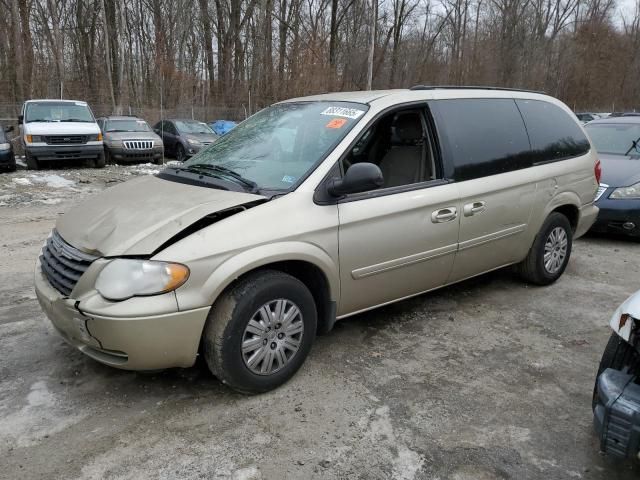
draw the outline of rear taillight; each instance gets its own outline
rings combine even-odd
[[[594,167],[594,172],[596,180],[597,183],[600,184],[601,177],[602,173],[601,164],[600,160],[597,160]]]

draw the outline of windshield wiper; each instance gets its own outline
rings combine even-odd
[[[93,123],[93,122],[89,120],[85,120],[74,118],[70,118],[68,119],[62,119],[58,121],[61,122],[74,122],[89,123]]]
[[[638,142],[640,142],[640,136],[639,138],[633,141],[632,142],[632,146],[626,151],[625,156],[628,156],[631,151],[635,149],[637,153],[638,149]]]
[[[257,193],[259,190],[257,183],[251,180],[244,177],[240,174],[229,168],[217,165],[203,164],[196,164],[186,167],[182,167],[186,170],[198,171],[202,170],[209,171],[221,174],[226,175],[234,179],[248,187],[252,193]]]

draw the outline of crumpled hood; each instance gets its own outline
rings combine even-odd
[[[598,156],[601,162],[602,174],[601,183],[607,184],[611,187],[622,187],[632,185],[640,181],[640,159],[619,155],[613,155],[599,154]]]
[[[265,198],[257,195],[178,183],[151,176],[144,176],[110,188],[95,196],[86,199],[59,218],[56,225],[57,231],[66,242],[88,253],[104,256],[133,255],[149,255],[168,240],[195,222],[210,214]]]

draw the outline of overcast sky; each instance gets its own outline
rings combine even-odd
[[[618,8],[618,12],[614,16],[614,20],[617,25],[622,25],[623,21],[623,16],[632,16],[634,12],[636,0],[617,0]]]

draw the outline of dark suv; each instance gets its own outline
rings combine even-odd
[[[162,137],[165,150],[168,155],[172,155],[176,160],[183,161],[195,154],[204,147],[209,145],[215,141],[218,137],[206,123],[195,120],[183,119],[169,119],[158,122],[154,127],[154,132]]]
[[[152,162],[158,164],[162,163],[163,157],[163,148],[162,139],[152,131],[147,122],[139,118],[131,116],[111,116],[99,118],[97,121],[104,138],[106,164],[114,161],[133,162]]]
[[[16,171],[16,163],[12,145],[7,133],[13,130],[13,127],[4,127],[0,126],[0,169],[11,171]]]

